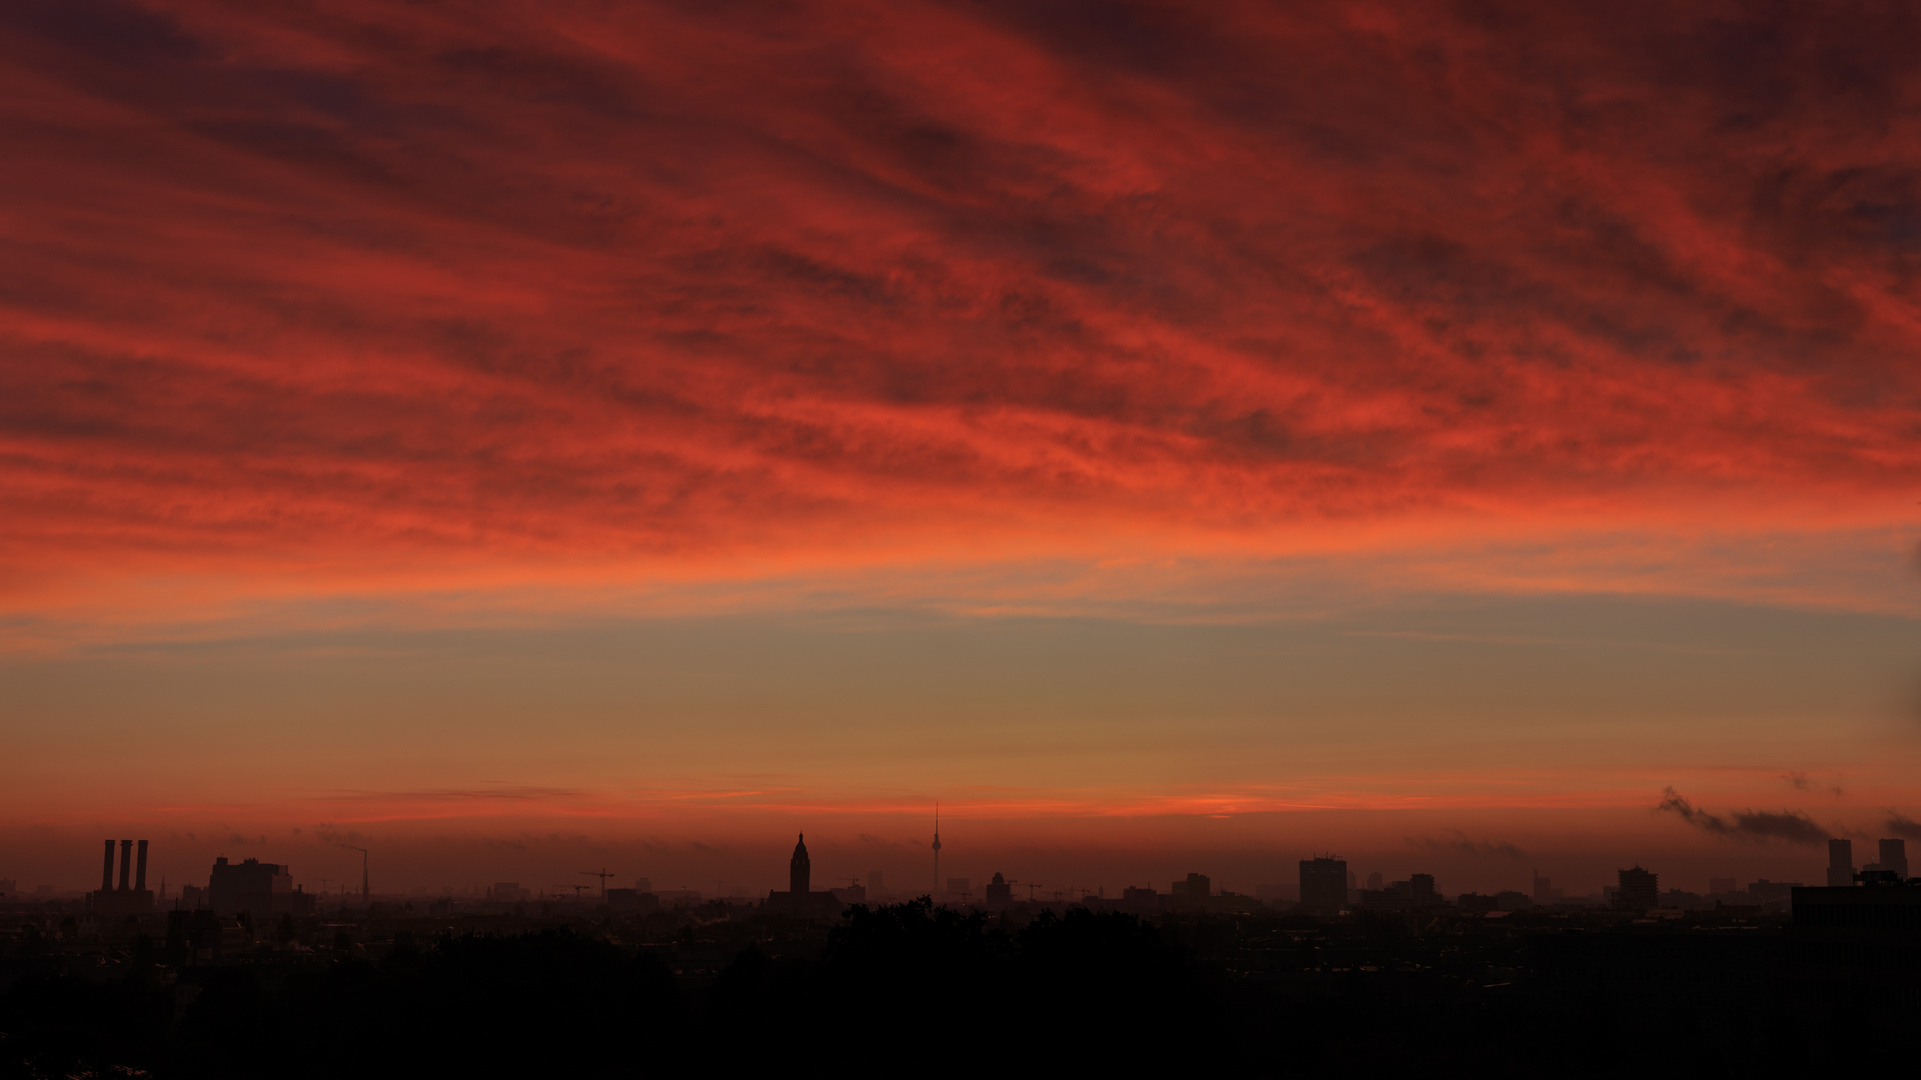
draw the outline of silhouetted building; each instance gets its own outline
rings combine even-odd
[[[622,913],[641,913],[658,911],[661,905],[658,897],[651,893],[629,888],[611,888],[607,890],[606,901],[610,911]]]
[[[104,842],[103,875],[101,889],[87,897],[89,909],[98,916],[112,918],[144,914],[153,910],[153,895],[144,885],[149,841],[139,840],[137,873],[130,879],[135,840],[120,840],[120,873],[118,887],[113,882],[113,863],[114,841],[109,839]]]
[[[1658,874],[1644,870],[1637,865],[1630,869],[1624,869],[1617,872],[1618,887],[1614,897],[1614,905],[1618,910],[1643,912],[1653,910],[1659,906]]]
[[[1002,873],[996,871],[991,881],[984,887],[984,900],[988,905],[1005,906],[1011,902],[1012,898],[1011,885],[1006,882]]]
[[[1408,880],[1392,882],[1384,888],[1360,890],[1357,906],[1363,910],[1410,910],[1438,906],[1441,901],[1435,889],[1433,876],[1429,874],[1413,874]]]
[[[1170,891],[1171,899],[1178,905],[1194,907],[1204,906],[1212,893],[1210,877],[1202,874],[1190,872],[1184,880],[1172,882]]]
[[[1842,1002],[1865,992],[1885,997],[1908,1007],[1921,1006],[1921,888],[1894,879],[1891,873],[1884,877],[1865,877],[1862,886],[1798,887],[1792,890],[1793,919],[1787,934],[1787,956],[1791,974],[1801,992]]]
[[[1535,903],[1548,904],[1561,900],[1563,896],[1563,890],[1552,887],[1551,878],[1541,875],[1536,870],[1532,877],[1532,898]]]
[[[1851,841],[1847,839],[1830,839],[1828,843],[1829,851],[1829,863],[1826,877],[1828,886],[1832,887],[1851,886],[1854,881],[1854,870],[1851,851]]]
[[[489,891],[489,899],[498,903],[520,903],[531,899],[532,895],[530,890],[521,887],[518,882],[496,882]]]
[[[1908,866],[1904,840],[1884,838],[1878,841],[1878,856],[1877,861],[1862,868],[1864,873],[1871,872],[1882,874],[1892,874],[1898,880],[1905,880],[1908,876]]]
[[[1803,887],[1799,882],[1772,882],[1766,879],[1761,879],[1748,885],[1746,891],[1754,904],[1768,911],[1786,911],[1790,906],[1792,890]]]
[[[1729,877],[1710,877],[1709,882],[1709,891],[1710,895],[1730,894],[1736,892],[1736,879]]]
[[[801,833],[790,860],[790,888],[787,892],[773,891],[769,893],[766,903],[767,910],[807,917],[831,917],[839,914],[844,906],[831,891],[821,892],[811,891],[811,862]]]
[[[311,896],[295,891],[287,868],[280,864],[262,863],[252,857],[234,865],[224,856],[218,858],[210,873],[207,890],[210,908],[218,915],[231,916],[246,913],[252,916],[287,914],[302,914],[311,909]]]
[[[1125,887],[1122,892],[1122,902],[1128,904],[1150,905],[1158,903],[1159,895],[1152,887]]]
[[[1322,914],[1335,914],[1349,905],[1347,893],[1350,877],[1346,862],[1331,856],[1300,860],[1300,906],[1309,911]]]

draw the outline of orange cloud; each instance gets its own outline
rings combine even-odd
[[[1809,519],[1869,530],[1902,520],[1921,471],[1915,428],[1916,77],[1900,52],[1912,15],[1707,17],[1664,7],[1518,6],[1496,21],[1352,4],[1303,11],[1084,4],[502,5],[456,13],[365,2],[295,10],[214,1],[15,4],[0,20],[0,114],[13,132],[0,229],[0,501],[10,596],[130,576],[282,577],[349,589],[552,581],[579,566],[615,577],[908,562],[1423,543],[1437,534],[1795,530]]]

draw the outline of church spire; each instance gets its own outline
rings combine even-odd
[[[790,863],[790,889],[796,898],[797,902],[804,899],[810,890],[811,868],[809,856],[804,843],[804,833],[800,833]]]

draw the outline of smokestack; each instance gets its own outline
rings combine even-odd
[[[128,890],[130,885],[130,869],[133,841],[124,838],[120,843],[120,865],[118,890],[123,891]]]
[[[137,891],[144,891],[148,849],[149,841],[143,839],[138,841],[137,864],[134,888]]]
[[[114,840],[108,839],[104,841],[105,847],[103,866],[103,874],[102,891],[111,891],[113,883],[112,879],[113,867]]]

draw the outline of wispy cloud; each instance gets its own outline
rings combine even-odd
[[[1355,19],[1342,8],[1188,5],[1143,47],[1132,19],[1062,15],[1077,5],[795,2],[739,22],[710,6],[654,2],[568,9],[563,33],[545,5],[499,5],[448,19],[411,7],[347,1],[325,19],[296,6],[29,0],[0,10],[0,119],[9,123],[6,244],[33,257],[0,262],[0,399],[7,596],[35,611],[137,580],[242,579],[324,591],[525,589],[582,565],[726,573],[771,562],[814,569],[954,554],[1099,557],[1090,533],[1174,554],[1434,535],[1476,520],[1523,538],[1598,526],[1667,534],[1678,520],[1739,530],[1785,528],[1815,501],[1834,528],[1886,523],[1891,496],[1921,479],[1908,402],[1920,386],[1904,283],[1915,204],[1906,164],[1917,90],[1904,75],[1917,15],[1899,5],[1833,20],[1813,8],[1646,8],[1605,18],[1570,4],[1491,24],[1436,5]],[[1775,94],[1742,75],[1837,57],[1852,75]],[[101,131],[141,131],[140,170]],[[1486,563],[1431,576],[1499,577]],[[1591,569],[1534,581],[1579,588]]]
[[[1894,836],[1921,842],[1921,824],[1897,811],[1889,809],[1885,823],[1886,830]]]
[[[1657,812],[1670,813],[1691,825],[1713,835],[1761,841],[1778,840],[1804,845],[1822,845],[1834,832],[1819,825],[1801,810],[1785,810],[1778,812],[1746,810],[1732,811],[1724,817],[1696,807],[1669,786],[1656,808]]]
[[[1838,798],[1843,794],[1843,788],[1837,783],[1823,784],[1812,779],[1804,772],[1793,771],[1783,774],[1782,779],[1786,780],[1795,789],[1806,792],[1818,791],[1832,795]]]

